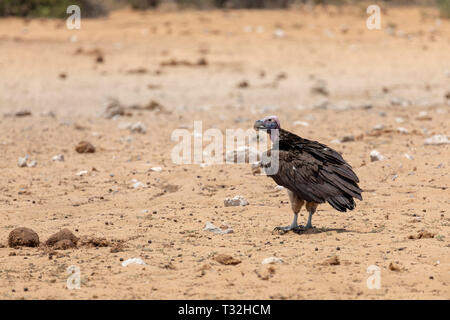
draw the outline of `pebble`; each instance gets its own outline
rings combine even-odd
[[[424,144],[427,145],[439,145],[450,144],[450,141],[446,135],[442,135],[438,134],[424,140]]]
[[[125,267],[131,264],[146,265],[146,263],[140,258],[131,258],[122,262],[121,266]]]
[[[81,170],[83,171],[79,171],[76,175],[78,176],[82,176],[88,174],[88,171],[86,170]]]
[[[224,201],[224,203],[225,207],[234,206],[245,206],[249,204],[247,200],[242,196],[240,195],[238,195],[233,198],[226,198]]]
[[[142,188],[146,188],[147,186],[143,183],[139,181],[135,180],[137,179],[132,179],[131,181],[133,184],[133,188],[135,189]]]
[[[262,262],[262,264],[273,264],[277,263],[282,264],[283,262],[284,261],[280,258],[274,257],[267,257],[269,258],[265,258]]]
[[[309,127],[309,123],[304,121],[296,121],[292,124],[294,124],[294,126],[300,126]]]
[[[54,161],[63,162],[64,160],[64,155],[60,154],[59,154],[57,155],[56,155],[52,157],[52,161]]]
[[[370,158],[372,162],[377,161],[379,161],[384,160],[384,156],[382,155],[381,154],[381,153],[376,150],[372,150],[370,153]]]
[[[224,230],[216,226],[210,222],[206,222],[206,224],[203,230],[213,232],[213,233],[222,235],[225,234],[234,233],[234,230],[231,228],[226,229]]]
[[[26,157],[19,157],[18,160],[18,166],[21,167],[26,167],[28,158],[28,155],[24,156]]]
[[[251,163],[251,168],[253,176],[254,175],[256,175],[261,173],[261,165],[259,161]]]

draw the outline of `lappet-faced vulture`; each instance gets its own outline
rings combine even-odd
[[[345,161],[339,153],[323,144],[302,138],[288,131],[281,129],[280,122],[277,116],[270,116],[261,120],[257,120],[254,125],[255,130],[267,131],[272,142],[272,148],[263,154],[261,164],[267,174],[272,177],[275,182],[287,189],[294,216],[292,224],[288,226],[274,228],[282,231],[312,229],[312,216],[315,212],[318,204],[327,202],[334,208],[339,211],[353,210],[356,205],[353,197],[362,201],[361,190],[358,185],[359,180],[349,164]],[[297,215],[305,202],[309,217],[305,227],[297,225]],[[272,162],[278,160],[277,170],[272,170],[276,167]]]

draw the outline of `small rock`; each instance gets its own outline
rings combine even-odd
[[[28,155],[24,156],[26,157],[19,157],[18,160],[18,166],[21,167],[26,167],[27,165]]]
[[[255,175],[260,174],[261,172],[261,165],[259,161],[255,162],[254,161],[251,165],[252,174]]]
[[[125,267],[131,264],[146,265],[146,263],[140,258],[131,258],[129,259],[128,259],[122,262],[122,266]]]
[[[147,187],[146,184],[145,184],[141,182],[136,180],[137,179],[132,179],[133,187],[135,189],[141,188],[145,188]]]
[[[281,38],[285,37],[285,33],[284,30],[280,29],[281,28],[276,28],[273,32],[273,36],[277,38]]]
[[[241,263],[241,261],[232,257],[232,256],[224,254],[219,254],[215,256],[214,255],[214,260],[224,265],[237,265],[237,264]]]
[[[146,126],[141,122],[137,122],[133,124],[129,128],[131,132],[134,132],[144,134],[146,133]]]
[[[27,110],[21,110],[17,111],[14,115],[14,116],[19,117],[31,116],[32,115],[31,111]]]
[[[425,111],[421,111],[423,112],[420,112],[416,119],[419,120],[423,121],[424,120],[432,120],[432,117],[428,115],[429,114]]]
[[[414,157],[406,153],[403,155],[409,160],[414,160]]]
[[[355,141],[355,137],[352,135],[348,135],[343,137],[342,137],[339,141],[343,143],[346,142],[350,142]]]
[[[296,121],[292,124],[294,124],[294,126],[301,126],[308,127],[309,125],[309,123],[304,121]]]
[[[317,94],[321,95],[328,96],[329,94],[327,87],[327,82],[323,80],[319,79],[314,86],[311,87],[311,91],[313,94]]]
[[[370,153],[370,158],[372,162],[377,161],[379,161],[384,160],[384,156],[376,150],[372,150]]]
[[[19,227],[11,231],[8,237],[8,245],[13,248],[22,246],[29,247],[38,247],[40,243],[38,234],[34,231],[31,229],[23,227]]]
[[[276,192],[281,191],[285,189],[283,186],[279,185],[278,184],[275,188],[275,190],[278,191]]]
[[[268,257],[270,258],[265,258],[262,262],[262,264],[273,264],[277,263],[282,264],[283,262],[284,261],[280,258],[274,257]]]
[[[112,118],[117,116],[121,116],[125,115],[125,108],[120,104],[118,100],[114,99],[107,105],[107,106],[102,116],[107,119],[112,119]]]
[[[162,167],[152,167],[150,170],[154,172],[161,172],[162,171]]]
[[[224,201],[224,203],[225,207],[234,206],[245,206],[249,204],[247,200],[242,196],[240,195],[238,195],[233,198],[226,198]]]
[[[408,130],[402,127],[398,127],[397,130],[398,133],[404,134],[408,134],[409,132]]]
[[[52,157],[52,161],[63,162],[64,160],[64,155],[60,154],[56,155]]]
[[[75,174],[78,176],[82,176],[88,174],[88,171],[86,170],[81,170],[83,171],[79,171],[79,172]]]
[[[237,85],[238,88],[248,88],[250,86],[248,81],[244,80],[240,82]]]
[[[446,135],[440,135],[438,134],[424,140],[424,144],[427,145],[437,145],[450,144],[450,141]]]
[[[81,153],[94,153],[96,150],[94,146],[89,142],[85,141],[82,141],[78,143],[78,144],[75,148],[76,152]]]
[[[374,132],[375,131],[379,131],[384,129],[385,128],[384,124],[377,124],[377,125],[373,127]]]
[[[338,256],[334,256],[328,259],[323,262],[323,265],[331,265],[335,266],[336,265],[340,265],[340,261]]]
[[[222,235],[225,234],[234,233],[233,229],[229,228],[225,230],[221,229],[222,228],[217,227],[213,224],[210,222],[206,222],[206,224],[203,230],[213,232],[213,233]]]
[[[435,234],[427,231],[422,231],[415,235],[411,235],[407,238],[410,239],[425,239],[434,238]]]
[[[27,162],[27,167],[36,167],[37,163],[37,162],[36,160],[32,160],[29,162]]]
[[[390,262],[389,266],[389,270],[397,272],[401,271],[402,269],[400,265],[396,263],[392,262]]]

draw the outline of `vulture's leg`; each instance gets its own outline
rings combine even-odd
[[[287,190],[291,205],[294,215],[294,217],[291,225],[284,227],[277,227],[274,229],[286,231],[292,230],[298,228],[297,220],[298,214],[300,210],[304,203],[304,200],[298,198],[294,193],[289,190]]]
[[[309,214],[308,220],[306,225],[305,228],[308,229],[312,228],[312,217],[315,212],[317,208],[318,204],[313,202],[307,202],[306,204],[306,208]]]

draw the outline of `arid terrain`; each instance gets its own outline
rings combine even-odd
[[[382,30],[367,30],[365,8],[318,7],[311,10],[267,11],[161,11],[141,13],[124,10],[112,12],[108,18],[82,20],[81,30],[68,30],[63,20],[0,19],[0,219],[0,299],[450,299],[450,174],[450,144],[428,145],[424,141],[436,135],[450,135],[450,23],[431,8],[382,8]],[[359,177],[364,198],[352,212],[340,213],[327,204],[320,205],[312,221],[315,228],[303,233],[273,233],[274,227],[291,223],[292,213],[285,190],[277,190],[272,178],[252,174],[251,164],[181,165],[172,162],[171,153],[177,142],[170,138],[176,128],[192,131],[194,121],[202,121],[203,129],[251,129],[255,120],[271,114],[279,116],[282,127],[306,138],[324,143],[342,153]],[[9,247],[8,234],[17,227],[32,228],[40,237],[40,247]],[[80,239],[75,249],[59,250],[44,245],[48,237],[66,227]],[[67,289],[68,266],[79,266],[81,278],[80,289]],[[379,266],[380,289],[368,289],[368,266]],[[250,203],[245,206],[224,206],[224,198],[241,195]],[[78,153],[74,148],[83,140],[94,144],[95,153]],[[204,230],[206,223],[234,231],[223,235]],[[237,264],[223,265],[216,260],[221,253],[232,256]],[[114,104],[121,115],[105,117],[105,109]],[[145,265],[121,265],[129,258],[141,258]],[[372,162],[370,152],[376,149],[384,159]],[[268,257],[282,258],[282,263],[261,264]],[[27,155],[29,167],[18,166],[18,158]],[[298,222],[305,225],[307,214],[303,207]],[[55,155],[63,155],[64,161],[51,160]]]

